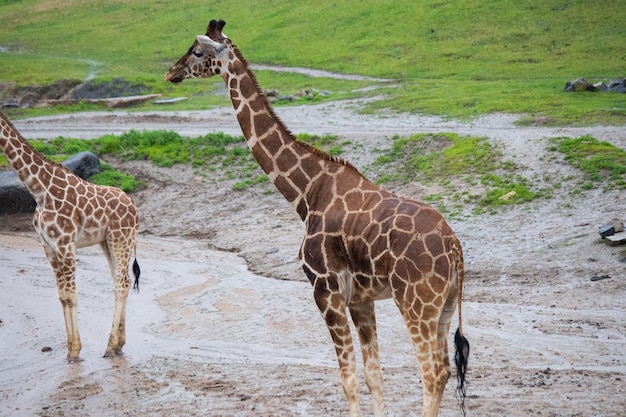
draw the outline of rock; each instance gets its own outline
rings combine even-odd
[[[87,151],[86,151],[73,155],[61,163],[68,168],[74,173],[80,177],[86,179],[100,172],[100,160],[96,155]]]
[[[145,95],[129,96],[108,98],[92,99],[55,99],[43,100],[38,103],[38,107],[53,107],[59,105],[67,105],[78,104],[82,102],[93,104],[103,104],[110,108],[120,108],[132,106],[144,103],[145,102],[156,99],[161,97],[161,94],[149,94]]]
[[[177,98],[161,99],[155,100],[154,99],[153,104],[157,105],[172,104],[182,101],[187,100],[187,97],[175,97]]]
[[[35,211],[36,203],[31,195],[13,171],[0,172],[0,215],[19,213],[31,213]],[[97,156],[90,152],[81,152],[61,162],[73,172],[80,177],[86,179],[100,171],[100,162]]]
[[[588,82],[583,78],[579,78],[573,81],[566,82],[564,89],[564,91],[573,91],[577,92],[582,91],[596,91],[596,89],[592,84]]]
[[[619,93],[626,93],[626,78],[624,78],[617,80],[613,80],[608,83],[608,90],[611,91]]]
[[[507,201],[516,196],[516,192],[513,190],[499,197],[500,200]]]
[[[19,180],[16,174],[12,171],[7,171],[3,172],[0,172],[0,215],[16,213],[25,213],[34,212],[36,205],[36,203],[31,195]]]
[[[626,233],[622,232],[621,232],[613,234],[612,236],[607,236],[605,240],[606,244],[610,246],[616,246],[626,244]]]
[[[566,82],[565,84],[564,91],[569,92],[592,91],[626,93],[626,78],[622,78],[617,80],[612,80],[607,83],[601,81],[594,83],[590,83],[581,77],[575,80]]]
[[[591,281],[598,281],[606,279],[610,279],[612,277],[608,275],[595,275],[591,277]]]
[[[607,224],[599,228],[599,232],[602,239],[624,231],[624,226],[623,222],[617,219],[613,219]]]
[[[609,236],[613,235],[615,232],[615,228],[611,225],[606,225],[599,228],[599,233],[602,239],[604,239]]]

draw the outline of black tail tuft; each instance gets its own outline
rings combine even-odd
[[[468,363],[468,358],[470,350],[470,346],[468,340],[463,335],[459,329],[456,330],[454,341],[456,350],[455,355],[455,363],[457,370],[457,393],[460,403],[460,405],[463,416],[467,415],[466,414],[465,402],[467,385],[466,380],[466,375]]]
[[[135,279],[133,286],[133,290],[139,291],[139,281],[140,273],[141,273],[139,265],[136,259],[135,258],[132,269]]]

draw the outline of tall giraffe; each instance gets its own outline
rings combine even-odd
[[[360,339],[366,379],[372,397],[375,416],[383,416],[383,379],[379,360],[374,301],[392,296],[406,323],[421,369],[423,384],[423,416],[437,416],[445,386],[451,373],[447,340],[453,314],[458,304],[459,326],[455,338],[458,387],[464,414],[465,382],[469,344],[461,329],[461,297],[463,277],[463,260],[461,244],[440,213],[426,204],[397,196],[384,190],[367,180],[351,164],[297,140],[275,114],[259,88],[256,79],[238,48],[221,32],[226,22],[211,20],[205,36],[199,35],[189,50],[166,74],[166,80],[177,84],[187,78],[207,78],[219,73],[225,81],[241,128],[254,157],[284,197],[290,202],[305,224],[306,233],[299,252],[303,270],[313,286],[315,301],[328,327],[335,347],[343,385],[351,416],[360,416],[355,354],[349,326],[348,309]]]
[[[78,360],[81,347],[77,318],[76,249],[99,244],[108,262],[114,282],[115,305],[112,329],[104,357],[120,354],[125,343],[125,322],[126,302],[130,286],[129,263],[134,250],[136,259],[136,238],[139,227],[139,219],[134,203],[124,192],[117,188],[95,185],[79,177],[61,165],[48,160],[30,146],[4,114],[0,113],[0,146],[12,168],[29,191],[37,204],[32,222],[43,244],[45,253],[54,271],[59,296],[63,311],[67,336],[67,359],[72,362]],[[135,276],[134,287],[138,289],[140,269],[135,258],[133,265],[133,271]]]

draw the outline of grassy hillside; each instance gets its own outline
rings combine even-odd
[[[502,0],[350,1],[224,0],[217,2],[202,0],[171,2],[128,0],[0,1],[0,13],[3,23],[0,27],[0,82],[14,82],[20,85],[43,84],[65,78],[106,80],[117,77],[149,85],[153,90],[170,96],[187,95],[194,99],[177,106],[195,107],[225,103],[224,95],[214,96],[222,80],[186,82],[179,86],[168,85],[162,80],[166,70],[189,46],[197,33],[202,33],[211,17],[227,20],[226,32],[252,63],[295,66],[395,79],[399,87],[380,84],[378,89],[353,92],[373,82],[344,81],[264,71],[258,74],[262,86],[292,93],[303,87],[332,91],[332,98],[369,94],[387,94],[388,99],[375,103],[370,109],[386,107],[394,110],[469,117],[488,112],[522,112],[548,123],[626,123],[626,95],[602,93],[563,93],[564,82],[581,76],[592,82],[626,77],[626,53],[622,45],[626,35],[626,0],[534,0],[522,1]]]

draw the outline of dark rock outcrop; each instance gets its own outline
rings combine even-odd
[[[36,204],[33,198],[26,188],[21,182],[13,171],[0,172],[0,215],[19,213],[31,213],[35,211]],[[97,156],[90,152],[81,152],[63,161],[62,164],[83,179],[87,179],[100,171],[100,162]]]
[[[564,91],[569,92],[591,91],[626,93],[626,78],[622,78],[617,80],[612,80],[606,83],[602,81],[595,83],[591,83],[582,78],[578,78],[578,79],[571,81],[565,83]]]

